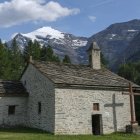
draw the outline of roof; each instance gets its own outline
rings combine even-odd
[[[0,80],[0,96],[28,96],[28,94],[26,90],[22,84],[21,82],[17,81],[6,81]]]
[[[100,50],[100,49],[97,43],[95,42],[91,43],[91,44],[88,50],[86,51],[95,50]]]
[[[94,87],[92,86],[98,87],[96,86],[105,87],[128,87],[130,81],[127,80],[121,77],[116,74],[112,73],[112,72],[105,68],[103,68],[99,70],[95,70],[86,65],[77,65],[65,64],[46,62],[34,62],[33,65],[42,73],[51,80],[52,80],[55,85],[72,86],[73,84],[73,86],[90,87]],[[135,84],[132,85],[135,87],[140,87]]]

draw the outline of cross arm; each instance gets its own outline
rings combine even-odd
[[[108,107],[119,106],[123,106],[125,104],[123,103],[117,103],[113,104],[105,104],[104,107]]]
[[[140,96],[140,93],[132,93],[126,92],[122,92],[122,95],[131,95]]]

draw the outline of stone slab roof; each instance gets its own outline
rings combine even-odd
[[[42,73],[56,84],[59,85],[69,85],[85,87],[95,86],[110,87],[114,88],[115,87],[128,87],[130,81],[127,80],[121,77],[116,74],[112,73],[112,72],[105,68],[103,68],[99,70],[94,70],[88,66],[84,65],[77,65],[65,64],[46,62],[34,62],[33,65]],[[132,85],[135,87],[140,87],[135,84]]]
[[[21,82],[17,81],[6,81],[0,80],[0,96],[28,96],[28,94],[26,90],[22,84]]]

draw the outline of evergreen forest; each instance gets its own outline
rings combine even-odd
[[[54,62],[61,63],[59,62],[66,63],[71,63],[71,61],[68,55],[65,55],[63,59],[61,61],[59,57],[55,55],[51,46],[50,45],[46,46],[40,46],[40,45],[36,40],[33,42],[30,40],[24,50],[20,50],[19,48],[20,48],[17,44],[15,38],[12,43],[11,47],[8,47],[5,43],[4,45],[0,39],[0,79],[5,80],[19,80],[21,76],[22,73],[27,65],[29,61],[30,56],[32,56],[33,60],[42,61]]]

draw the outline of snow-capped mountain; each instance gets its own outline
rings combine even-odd
[[[25,49],[24,48],[27,44],[29,40],[33,40],[31,41],[37,40],[41,45],[45,45],[47,46],[48,44],[51,45],[56,55],[59,55],[60,58],[63,58],[65,54],[69,55],[73,63],[82,63],[83,61],[83,56],[80,55],[81,51],[87,44],[87,38],[83,37],[77,37],[71,34],[62,32],[59,31],[50,27],[43,27],[29,33],[24,34],[22,33],[17,33],[12,36],[12,38],[15,38],[17,42],[17,43],[21,50]],[[7,43],[10,45],[11,45],[12,40]]]
[[[138,60],[139,60],[139,44],[140,24],[140,20],[131,20],[131,21],[120,23],[116,23],[109,26],[109,27],[102,31],[94,35],[89,38],[82,37],[78,37],[74,35],[67,33],[62,32],[57,30],[50,27],[43,27],[29,33],[23,34],[22,33],[14,34],[13,38],[15,38],[22,51],[27,44],[29,40],[35,40],[35,39],[43,45],[44,43],[47,47],[48,44],[51,45],[55,53],[62,59],[65,54],[69,55],[72,61],[72,63],[80,63],[84,64],[88,62],[88,58],[86,52],[90,44],[94,41],[98,43],[105,58],[109,63],[109,67],[114,70],[116,70],[123,61],[126,60],[132,61],[131,59],[133,58],[133,61]],[[8,42],[9,46],[11,45],[12,40]]]

